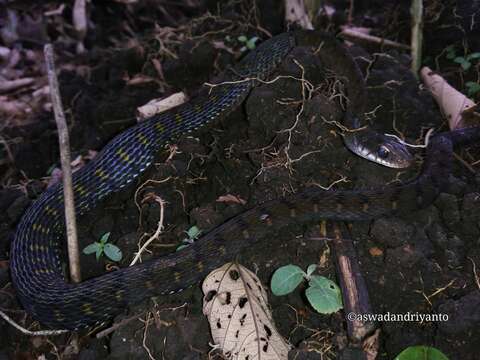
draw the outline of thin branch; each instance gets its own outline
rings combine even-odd
[[[53,330],[31,331],[27,329],[26,329],[18,324],[12,319],[2,311],[0,311],[0,316],[7,322],[21,332],[26,335],[35,336],[48,336],[64,334],[65,333],[69,331],[67,330]]]
[[[70,276],[72,281],[77,283],[81,281],[79,250],[77,235],[77,231],[74,202],[74,194],[72,184],[72,178],[70,148],[68,130],[61,101],[58,81],[55,70],[53,47],[51,44],[46,44],[44,48],[44,55],[46,63],[51,99],[58,131],[62,172],[63,174],[63,188],[67,238]]]
[[[412,60],[411,69],[417,80],[419,76],[418,73],[421,65],[422,57],[423,31],[423,0],[412,0],[410,11],[412,19],[411,38],[411,54]]]

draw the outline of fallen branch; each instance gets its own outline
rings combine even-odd
[[[26,335],[35,336],[48,336],[64,334],[65,333],[69,331],[67,330],[51,330],[31,331],[27,329],[26,329],[18,324],[12,319],[2,311],[0,309],[0,317],[1,317],[7,322],[15,328],[21,332]]]
[[[81,281],[80,261],[74,201],[74,194],[72,184],[72,178],[70,148],[68,130],[61,101],[58,81],[55,70],[53,47],[51,44],[46,44],[44,48],[44,55],[46,63],[48,79],[50,88],[50,94],[57,126],[58,132],[61,162],[63,177],[63,187],[66,227],[70,276],[72,281],[76,283]]]
[[[340,31],[339,37],[354,42],[358,42],[358,40],[371,43],[380,45],[382,47],[390,47],[405,50],[410,50],[410,46],[390,40],[375,36],[371,35],[361,32],[354,28],[348,27],[343,27],[341,33]]]
[[[412,20],[411,37],[411,56],[412,58],[411,69],[415,77],[418,79],[418,72],[420,68],[422,59],[423,30],[423,0],[412,0],[410,11]]]

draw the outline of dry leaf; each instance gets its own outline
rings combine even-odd
[[[276,329],[273,323],[272,316],[267,304],[267,293],[255,274],[239,264],[229,263],[211,272],[204,281],[202,287],[204,294],[203,313],[208,317],[214,341],[229,359],[255,359],[262,360],[287,359],[290,347]]]
[[[464,117],[464,113],[475,106],[474,102],[466,96],[451,86],[444,78],[437,74],[427,67],[423,67],[420,71],[421,78],[429,91],[436,101],[442,113],[447,118],[450,130],[452,130],[469,126],[474,124],[469,124],[466,117]]]
[[[244,205],[247,203],[246,200],[242,199],[241,197],[230,194],[226,194],[228,195],[223,195],[218,197],[215,202],[234,203]]]
[[[369,250],[370,255],[373,256],[382,256],[383,254],[383,250],[377,247],[371,247]]]

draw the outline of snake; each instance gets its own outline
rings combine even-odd
[[[193,244],[179,251],[132,266],[113,271],[76,283],[68,282],[62,269],[65,226],[62,183],[58,183],[48,188],[28,207],[18,224],[11,247],[10,265],[12,282],[25,311],[47,328],[77,330],[106,323],[129,306],[151,296],[170,294],[180,291],[200,281],[210,271],[236,256],[239,251],[258,242],[262,233],[296,222],[326,220],[364,221],[393,214],[403,209],[412,210],[428,206],[447,185],[448,174],[451,170],[453,146],[468,144],[479,139],[479,130],[475,128],[438,134],[430,140],[422,170],[417,177],[409,182],[362,190],[324,190],[309,187],[296,194],[263,202],[243,212],[211,230]],[[348,103],[345,110],[345,125],[355,127],[360,120],[365,98],[363,79],[353,60],[335,38],[318,31],[297,31],[280,34],[265,41],[223,74],[225,81],[185,103],[128,128],[112,139],[89,163],[73,174],[73,190],[75,198],[75,211],[78,215],[85,214],[109,194],[120,191],[145,171],[154,160],[156,153],[170,141],[207,123],[225,117],[245,100],[252,88],[270,75],[296,47],[308,47],[324,55],[328,68],[343,71],[348,80]],[[345,144],[359,155],[387,166],[404,167],[412,161],[409,152],[391,139],[368,128],[350,132],[345,137]]]

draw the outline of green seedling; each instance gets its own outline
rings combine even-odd
[[[237,38],[237,40],[241,43],[245,45],[239,50],[243,52],[249,50],[254,50],[256,46],[256,42],[260,39],[259,38],[255,36],[249,39],[244,35],[242,35]]]
[[[411,346],[402,351],[398,356],[396,356],[394,360],[449,360],[446,355],[445,355],[439,350],[433,347],[423,346]]]
[[[271,282],[271,289],[274,295],[279,296],[288,294],[294,291],[304,279],[309,282],[305,294],[312,307],[318,312],[324,314],[329,314],[340,310],[343,306],[340,289],[336,283],[325,277],[313,274],[317,267],[314,263],[308,266],[306,273],[297,265],[288,265],[281,267],[274,272]]]
[[[202,232],[197,226],[192,226],[186,231],[184,232],[187,234],[187,238],[184,238],[181,245],[177,247],[176,251],[178,251],[189,246],[190,245],[194,243],[194,241],[198,239]]]
[[[122,253],[120,249],[115,245],[108,242],[109,236],[110,236],[110,232],[104,234],[101,238],[99,242],[95,242],[87,246],[83,249],[83,253],[87,255],[95,253],[97,262],[104,253],[107,258],[113,261],[117,262],[122,259]]]
[[[472,97],[476,95],[476,94],[480,92],[480,84],[476,82],[468,81],[470,82],[466,82],[465,85],[467,88],[467,90],[468,96]]]
[[[476,60],[477,62],[480,57],[480,52],[476,52],[468,54],[466,54],[463,56],[457,56],[455,47],[454,45],[450,45],[445,49],[446,53],[446,58],[453,61],[454,62],[460,64],[462,68],[464,71],[468,71],[474,63]]]

